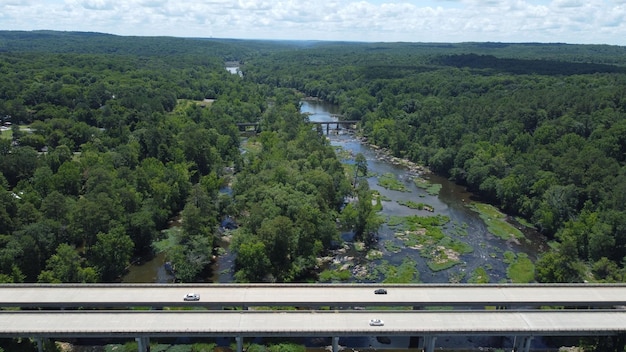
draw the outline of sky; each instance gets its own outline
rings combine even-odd
[[[0,0],[0,30],[49,30],[98,32],[129,36],[162,36],[216,38],[388,42],[524,42],[626,45],[626,0],[208,0]]]

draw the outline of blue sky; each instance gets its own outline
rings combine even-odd
[[[354,0],[83,0],[0,0],[0,30],[34,30],[93,31],[120,35],[233,38],[250,39],[280,39],[406,42],[464,42],[468,41],[519,42],[551,42],[626,45],[626,0]]]

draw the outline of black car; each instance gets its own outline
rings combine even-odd
[[[387,290],[385,289],[377,289],[373,292],[376,294],[387,294]]]

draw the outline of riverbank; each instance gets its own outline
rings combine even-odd
[[[393,165],[408,168],[406,169],[413,173],[417,173],[428,174],[433,172],[425,166],[411,161],[407,159],[394,156],[392,154],[387,148],[382,148],[374,144],[371,144],[366,137],[357,135],[355,138],[365,145],[372,149],[376,151],[379,160],[387,162]]]

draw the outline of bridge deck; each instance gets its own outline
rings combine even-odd
[[[484,335],[509,336],[514,335],[579,336],[611,335],[626,332],[626,311],[616,310],[487,311],[369,311],[365,312],[343,311],[229,311],[29,311],[5,311],[0,314],[0,337],[28,336],[33,337],[95,337],[188,336],[244,336],[366,336],[377,335],[398,336],[421,335]],[[385,326],[369,326],[370,318],[382,319]]]
[[[520,307],[537,306],[566,306],[603,307],[626,306],[626,284],[604,285],[445,285],[363,285],[356,284],[318,285],[291,285],[183,284],[107,284],[85,285],[59,284],[54,285],[32,284],[0,284],[0,307],[112,307],[147,306],[153,307],[195,305],[208,307],[235,306],[286,306],[319,307],[324,306],[348,308],[358,306],[444,306],[467,307],[494,306]],[[182,297],[189,292],[199,293],[202,299],[197,302],[183,302]],[[375,295],[374,290],[383,287],[387,289],[387,295]]]

